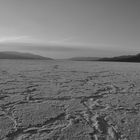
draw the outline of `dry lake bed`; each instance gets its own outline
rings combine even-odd
[[[56,61],[45,61],[39,60],[35,61],[15,60],[0,60],[0,140],[140,140],[140,63],[96,62]]]

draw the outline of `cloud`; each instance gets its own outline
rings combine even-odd
[[[81,46],[67,45],[50,44],[46,44],[32,43],[15,42],[6,42],[8,43],[2,42],[4,43],[0,43],[0,48],[3,49],[10,49],[8,50],[14,49],[26,51],[34,51],[32,52],[36,51],[51,52],[73,52],[86,51],[93,50],[93,48],[88,48],[85,46],[86,47]]]
[[[29,38],[29,36],[6,36],[4,37],[0,37],[0,43],[14,42],[19,42]]]
[[[62,44],[70,41],[74,39],[73,37],[68,37],[70,38],[66,38],[57,40],[52,40],[47,42],[47,43],[54,44]]]

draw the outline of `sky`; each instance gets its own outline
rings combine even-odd
[[[56,58],[65,58],[83,56],[87,57],[90,56],[97,57],[101,57],[123,55],[140,53],[140,0],[0,0],[0,51],[13,51],[28,52],[38,54],[49,57]]]

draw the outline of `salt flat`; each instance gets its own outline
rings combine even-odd
[[[34,61],[30,60],[27,61],[23,60],[0,60],[0,140],[139,140],[140,138],[140,67],[139,63],[97,62],[55,61],[51,60],[47,61],[39,60]]]

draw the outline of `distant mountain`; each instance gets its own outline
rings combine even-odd
[[[15,52],[10,52],[6,51],[4,52],[0,52],[0,59],[33,59],[38,60],[36,59],[41,60],[51,60],[51,58],[44,57],[42,56],[29,53],[25,53]]]
[[[95,61],[101,59],[97,57],[72,57],[74,58],[70,58],[69,60],[78,61]]]
[[[100,61],[112,61],[125,62],[140,62],[140,54],[136,54],[138,55],[131,55],[125,56],[121,56],[109,58],[102,58],[98,60]]]
[[[112,61],[116,62],[114,61],[119,62],[140,62],[140,53],[136,55],[126,55],[114,57],[107,57],[103,58],[95,57],[74,57],[69,59],[69,60],[76,61]]]

